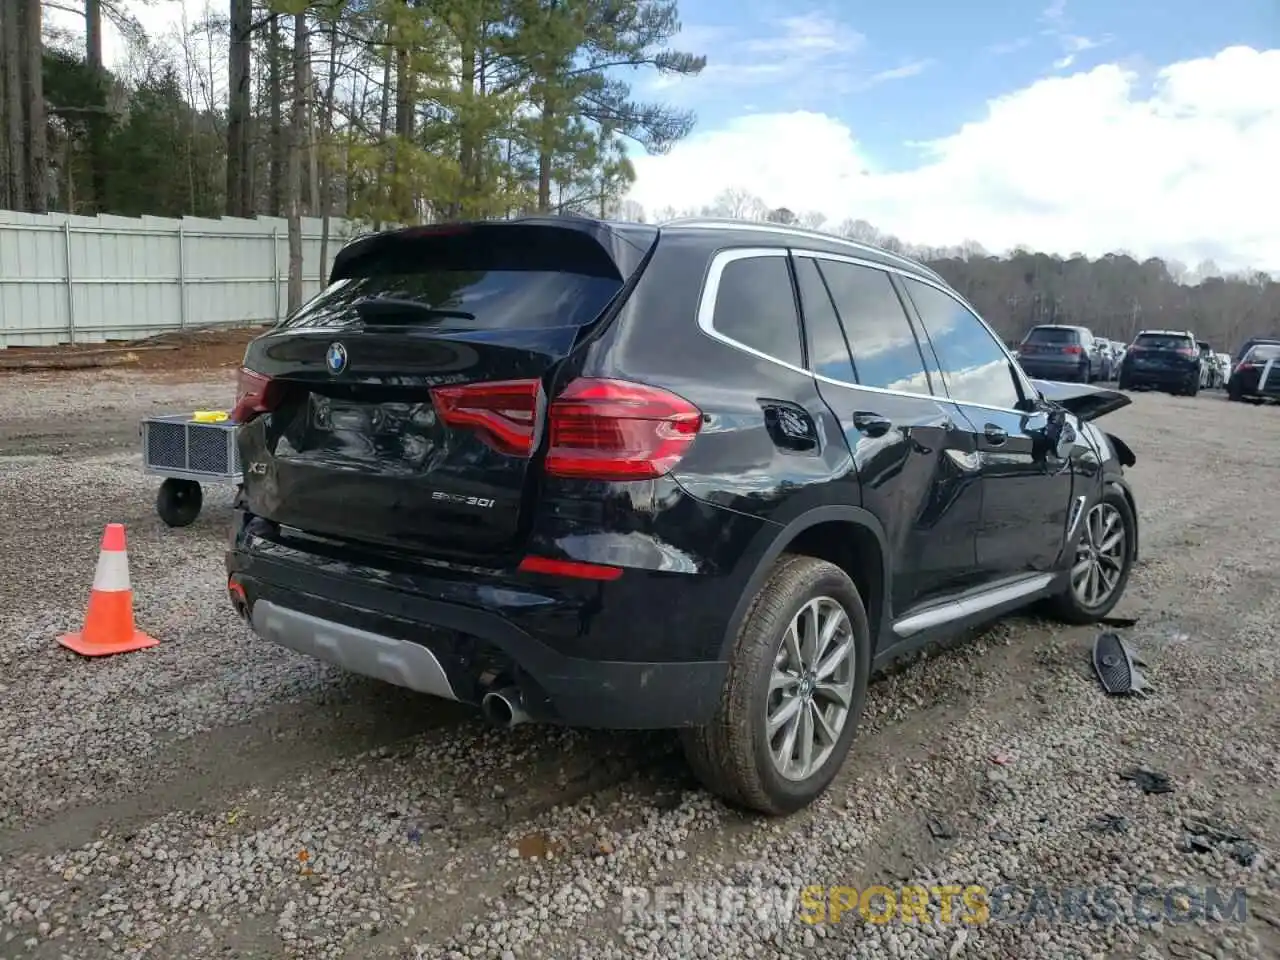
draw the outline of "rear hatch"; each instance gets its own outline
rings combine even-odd
[[[489,559],[515,548],[536,478],[531,459],[538,447],[546,404],[546,384],[582,338],[623,300],[657,236],[656,228],[609,225],[584,218],[544,218],[398,231],[357,240],[338,254],[328,287],[273,331],[249,344],[235,418],[249,422],[238,431],[247,507],[252,513],[307,534],[417,553]]]
[[[1193,361],[1199,360],[1200,351],[1195,342],[1189,337],[1170,334],[1144,333],[1137,337],[1129,350],[1134,368],[1151,371],[1185,371]]]
[[[1079,334],[1075,329],[1064,327],[1038,327],[1031,330],[1019,348],[1019,355],[1029,359],[1068,362],[1078,361],[1084,351],[1079,343]]]

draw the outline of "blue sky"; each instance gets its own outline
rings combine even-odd
[[[709,57],[704,76],[672,86],[638,83],[636,92],[694,108],[701,129],[716,128],[743,114],[809,110],[838,118],[849,126],[879,169],[903,169],[918,159],[911,143],[942,137],[983,116],[988,100],[1028,86],[1041,77],[1086,69],[1099,63],[1118,63],[1140,69],[1213,54],[1236,43],[1262,49],[1280,44],[1280,6],[1272,0],[1061,0],[970,0],[962,5],[933,0],[893,3],[786,3],[775,0],[681,0],[680,9],[684,30],[676,46]]]

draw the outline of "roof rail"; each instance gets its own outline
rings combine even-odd
[[[800,237],[805,237],[839,243],[860,251],[869,252],[910,267],[939,282],[945,283],[944,279],[931,268],[917,260],[897,254],[878,246],[824,231],[742,218],[695,217],[681,217],[659,223],[658,227],[677,226],[706,229],[716,228],[750,230]]]

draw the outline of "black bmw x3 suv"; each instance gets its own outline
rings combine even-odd
[[[235,414],[243,477],[227,564],[231,601],[260,637],[396,685],[477,705],[498,724],[537,720],[600,728],[679,728],[691,766],[708,787],[735,804],[776,815],[799,809],[827,788],[850,750],[871,670],[916,646],[1042,600],[1068,622],[1093,622],[1117,604],[1138,551],[1137,506],[1122,471],[1134,454],[1091,422],[1129,399],[1098,387],[1031,381],[975,312],[932,270],[895,254],[816,232],[738,221],[678,221],[658,226],[547,216],[393,231],[366,236],[340,250],[325,290],[247,348]]]

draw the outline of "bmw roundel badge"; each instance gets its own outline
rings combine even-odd
[[[330,345],[326,354],[325,360],[328,371],[333,375],[339,375],[345,370],[348,360],[347,350],[339,341]]]

